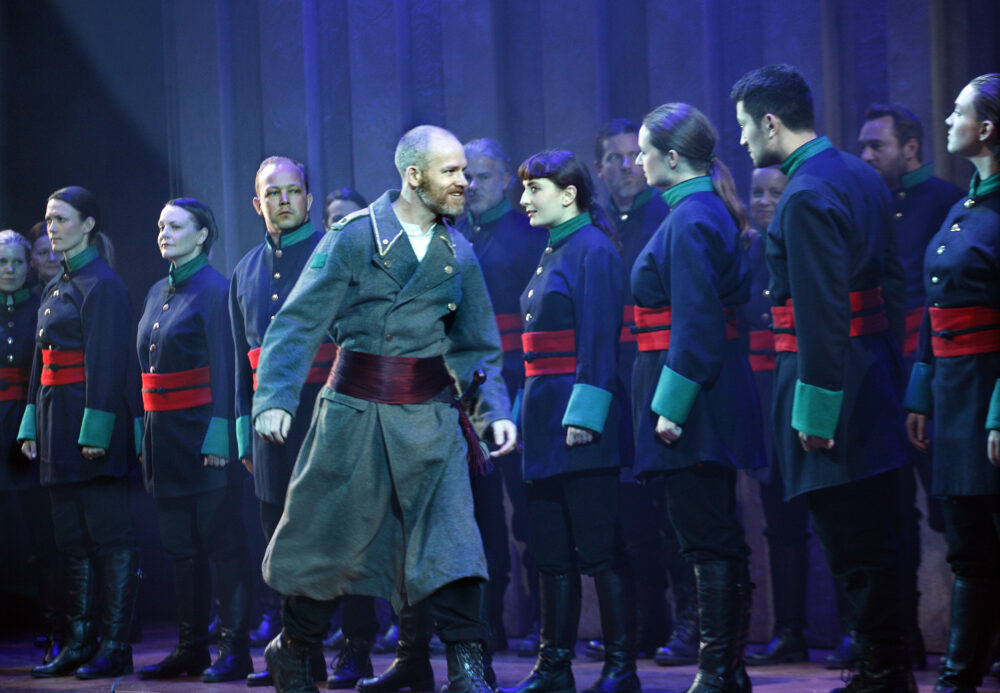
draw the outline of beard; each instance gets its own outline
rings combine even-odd
[[[426,207],[439,216],[448,216],[453,217],[462,213],[465,205],[464,197],[455,198],[451,197],[450,193],[464,190],[457,186],[450,186],[442,188],[433,185],[425,178],[416,189],[417,196]]]

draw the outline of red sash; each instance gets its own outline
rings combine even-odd
[[[632,305],[625,305],[623,311],[623,321],[620,336],[620,342],[624,343],[629,342],[638,342],[636,334],[632,329],[635,325],[635,314],[636,306]]]
[[[52,350],[42,348],[42,369],[40,377],[41,384],[48,386],[66,385],[85,382],[84,355],[83,350]]]
[[[877,286],[867,290],[849,293],[852,313],[849,336],[856,337],[880,333],[888,329],[888,320],[885,310],[880,287]],[[793,299],[787,299],[782,306],[772,306],[773,330],[775,334],[775,349],[779,352],[797,352],[797,340],[795,334],[795,321]]]
[[[914,354],[918,348],[919,332],[923,314],[923,307],[919,307],[911,310],[907,313],[905,320],[905,333],[903,349],[903,353],[908,356]]]
[[[22,401],[27,399],[27,387],[28,375],[26,370],[19,368],[10,367],[12,368],[0,368],[0,401]]]
[[[749,331],[749,361],[753,371],[774,371],[776,362],[775,351],[775,334],[769,329]]]
[[[325,382],[338,352],[338,346],[332,343],[322,343],[318,350],[305,382],[310,384],[321,383]],[[253,372],[253,390],[256,391],[258,384],[256,372],[260,357],[261,347],[249,351],[247,355]]]
[[[575,333],[573,329],[568,330],[539,332],[526,332],[521,335],[525,364],[525,376],[570,374],[576,372],[575,339]]]
[[[958,308],[928,308],[932,333],[932,349],[935,357],[950,357],[995,352],[1000,351],[1000,310],[986,306],[971,306]]]
[[[143,407],[147,411],[166,411],[184,409],[200,406],[213,401],[210,385],[210,374],[209,367],[205,367],[173,373],[141,373]]]
[[[495,317],[497,326],[500,333],[502,350],[505,352],[522,352],[521,339],[522,323],[520,314],[514,313],[512,314],[496,314]]]
[[[636,326],[634,330],[638,345],[638,350],[642,352],[665,350],[669,349],[671,338],[672,312],[671,306],[656,308],[646,308],[635,306],[635,320]],[[738,325],[736,321],[737,313],[736,308],[724,308],[723,311],[726,322],[726,339],[737,339],[739,335]]]

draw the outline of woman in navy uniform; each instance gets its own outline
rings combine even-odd
[[[626,290],[624,264],[612,238],[614,233],[594,198],[592,182],[584,166],[568,151],[548,150],[528,158],[517,171],[525,190],[521,200],[533,226],[547,228],[550,241],[520,299],[524,331],[522,338],[526,374],[522,410],[523,466],[529,523],[529,546],[541,578],[541,642],[537,661],[530,675],[511,690],[520,693],[562,692],[575,689],[571,666],[580,612],[580,573],[592,575],[598,592],[606,659],[600,678],[588,692],[627,693],[641,689],[635,666],[632,589],[617,525],[619,460],[616,391],[617,348]]]
[[[254,669],[249,655],[250,567],[240,501],[243,466],[229,463],[236,457],[233,408],[234,382],[232,338],[228,313],[228,280],[209,264],[208,254],[218,233],[213,213],[204,203],[190,197],[167,201],[159,217],[157,241],[162,257],[170,262],[169,275],[150,288],[138,329],[137,348],[142,375],[143,416],[140,447],[146,488],[155,498],[162,542],[173,567],[179,622],[179,645],[162,661],[139,671],[140,679],[169,678],[184,675],[201,675],[206,682],[242,679]],[[211,588],[208,558],[216,566],[222,642],[219,658],[211,667],[207,641]]]
[[[682,554],[695,567],[700,623],[699,670],[690,692],[751,690],[741,659],[747,636],[751,588],[748,570],[749,551],[735,505],[736,470],[763,466],[759,401],[747,357],[746,344],[737,327],[737,310],[749,300],[750,272],[740,231],[748,225],[745,209],[737,198],[730,174],[713,153],[717,137],[713,126],[701,112],[687,104],[671,102],[647,114],[639,133],[640,158],[649,184],[668,187],[663,195],[672,211],[639,256],[632,270],[631,283],[635,304],[639,354],[633,373],[633,415],[636,439],[635,471],[640,477],[661,474],[665,483],[668,510],[680,542]]]
[[[36,678],[75,675],[80,678],[117,677],[132,671],[132,652],[127,638],[138,585],[138,558],[129,511],[128,469],[135,452],[129,447],[131,422],[126,399],[126,367],[132,334],[130,297],[124,283],[100,256],[94,244],[99,228],[100,214],[95,198],[84,188],[73,186],[55,191],[48,199],[45,218],[53,250],[63,255],[63,273],[47,285],[41,297],[28,402],[18,434],[26,458],[39,461],[41,483],[49,489],[57,547],[65,554],[67,591],[67,633],[63,648],[54,660],[31,671]],[[101,641],[98,649],[96,575],[100,563],[103,583]]]
[[[935,692],[973,692],[989,666],[990,647],[1000,622],[1000,373],[1000,72],[974,78],[958,95],[953,113],[948,117],[948,152],[970,160],[975,167],[968,196],[956,203],[926,249],[924,271],[927,304],[916,358],[904,406],[908,409],[907,432],[912,443],[921,450],[928,449],[927,418],[934,417],[933,494],[942,496],[949,564],[955,577],[952,589],[950,635]]]

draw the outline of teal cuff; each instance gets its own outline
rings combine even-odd
[[[78,441],[80,446],[100,448],[105,450],[109,449],[116,417],[114,413],[85,407]]]
[[[991,399],[986,422],[986,426],[987,430],[1000,430],[1000,379],[998,379],[995,386]]]
[[[567,407],[562,420],[562,426],[584,428],[601,434],[605,424],[612,399],[612,394],[600,388],[577,382],[573,387]]]
[[[664,365],[661,373],[651,403],[651,408],[653,412],[668,419],[678,425],[683,425],[686,421],[702,386]]]
[[[17,440],[20,442],[27,440],[36,440],[36,404],[27,404],[23,415],[17,436]]]
[[[520,428],[521,424],[520,418],[521,412],[521,406],[523,393],[523,389],[519,389],[516,394],[512,407],[511,417],[517,427]]]
[[[252,455],[252,439],[250,421],[249,416],[245,415],[237,418],[236,423],[236,435],[238,455],[240,459]]]
[[[230,440],[229,433],[230,421],[222,418],[212,417],[209,424],[201,450],[201,454],[214,456],[228,459],[230,455]]]
[[[833,439],[835,434],[843,399],[843,391],[834,391],[807,384],[799,380],[796,383],[793,403],[791,424],[794,429],[806,435],[810,435],[829,440]]]
[[[913,367],[904,398],[903,406],[906,410],[926,415],[931,417],[933,410],[933,399],[931,385],[933,369],[930,363],[916,362]]]
[[[134,417],[134,432],[136,455],[138,457],[142,455],[142,443],[144,431],[144,417]]]

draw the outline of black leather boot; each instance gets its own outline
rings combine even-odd
[[[446,644],[446,655],[448,674],[448,684],[442,688],[442,693],[497,693],[496,682],[490,654],[484,644],[477,640]]]
[[[434,673],[430,663],[429,645],[432,635],[432,619],[428,604],[423,602],[414,605],[405,605],[399,615],[399,638],[394,660],[386,670],[377,677],[363,679],[357,683],[356,687],[359,693],[391,693],[407,688],[413,691],[431,691],[434,687]]]
[[[485,588],[483,604],[483,619],[488,625],[491,632],[490,649],[492,653],[508,650],[508,645],[504,620],[504,597],[509,580],[506,574],[496,570],[495,574],[491,574]]]
[[[207,561],[204,557],[174,561],[173,569],[179,621],[178,644],[168,656],[156,664],[143,667],[138,671],[138,678],[142,680],[169,679],[184,676],[200,676],[211,663],[208,644],[207,629],[211,598],[210,580]]]
[[[529,675],[514,687],[502,689],[504,693],[574,693],[575,683],[571,667],[579,622],[581,603],[580,575],[576,573],[553,574],[540,572],[540,609],[541,613],[540,646],[537,660]]]
[[[950,624],[946,655],[942,659],[942,664],[939,678],[934,689],[935,693],[974,693],[989,668],[991,652],[990,647],[996,627],[995,609],[997,585],[995,581],[979,578],[967,578],[956,576],[952,587]]]
[[[89,557],[79,557],[65,556],[67,597],[66,604],[67,630],[61,651],[52,661],[32,669],[31,676],[38,678],[58,677],[72,675],[77,668],[91,659],[97,650],[97,625],[95,619],[96,600],[95,595],[96,583],[94,565]]]
[[[278,693],[320,693],[314,682],[311,659],[316,646],[322,643],[312,643],[291,636],[283,629],[280,634],[266,646],[264,655],[267,669],[272,675],[274,687]]]
[[[139,554],[133,547],[114,551],[103,558],[104,597],[102,627],[102,641],[96,654],[88,663],[78,668],[75,673],[79,679],[116,678],[133,672],[132,650],[128,640],[138,588],[139,576]]]
[[[803,546],[773,543],[769,547],[769,559],[772,583],[772,594],[775,623],[772,640],[762,649],[745,657],[747,664],[753,666],[767,666],[808,660],[808,652],[803,633],[805,625],[805,600],[808,569],[808,557]]]
[[[697,663],[699,640],[698,607],[693,579],[690,584],[675,582],[673,588],[676,616],[671,634],[667,643],[655,651],[654,660],[659,666],[683,666]]]
[[[65,570],[63,565],[62,554],[53,549],[46,555],[39,556],[36,561],[38,575],[40,614],[43,635],[37,638],[34,646],[44,648],[43,664],[48,664],[58,655],[63,637],[64,621],[63,617],[65,593],[64,574]]]
[[[281,629],[280,601],[273,590],[265,586],[260,592],[258,599],[260,614],[260,620],[258,624],[250,633],[250,643],[252,647],[261,647],[265,646],[278,635]]]
[[[346,644],[338,654],[331,675],[327,680],[327,689],[353,689],[361,679],[373,677],[373,669],[371,659],[371,653],[374,642],[369,640],[363,640],[356,638],[348,638]]]
[[[325,657],[322,643],[314,643],[310,658],[310,664],[313,681],[322,681],[327,679]],[[261,672],[247,674],[246,683],[248,687],[269,687],[273,686],[273,678],[270,671],[266,669]]]
[[[745,612],[749,599],[748,594],[749,586],[745,575],[746,567],[735,562],[721,561],[711,561],[695,564],[700,627],[700,646],[698,658],[698,671],[688,693],[729,693],[749,691],[749,681],[742,666],[743,633],[749,621]]]
[[[642,689],[636,672],[635,633],[635,599],[631,577],[611,569],[594,576],[596,590],[598,598],[605,655],[600,678],[583,693],[638,693]]]
[[[849,680],[846,687],[834,689],[831,693],[917,693],[917,687],[911,671],[907,650],[902,639],[896,642],[886,643],[870,641],[858,632],[854,634],[854,645],[857,656],[853,670],[854,674]]]
[[[212,683],[244,679],[254,671],[250,653],[249,625],[252,605],[249,562],[245,556],[216,562],[216,573],[220,603],[221,633],[219,654],[215,661],[202,673],[202,680],[207,683]]]

